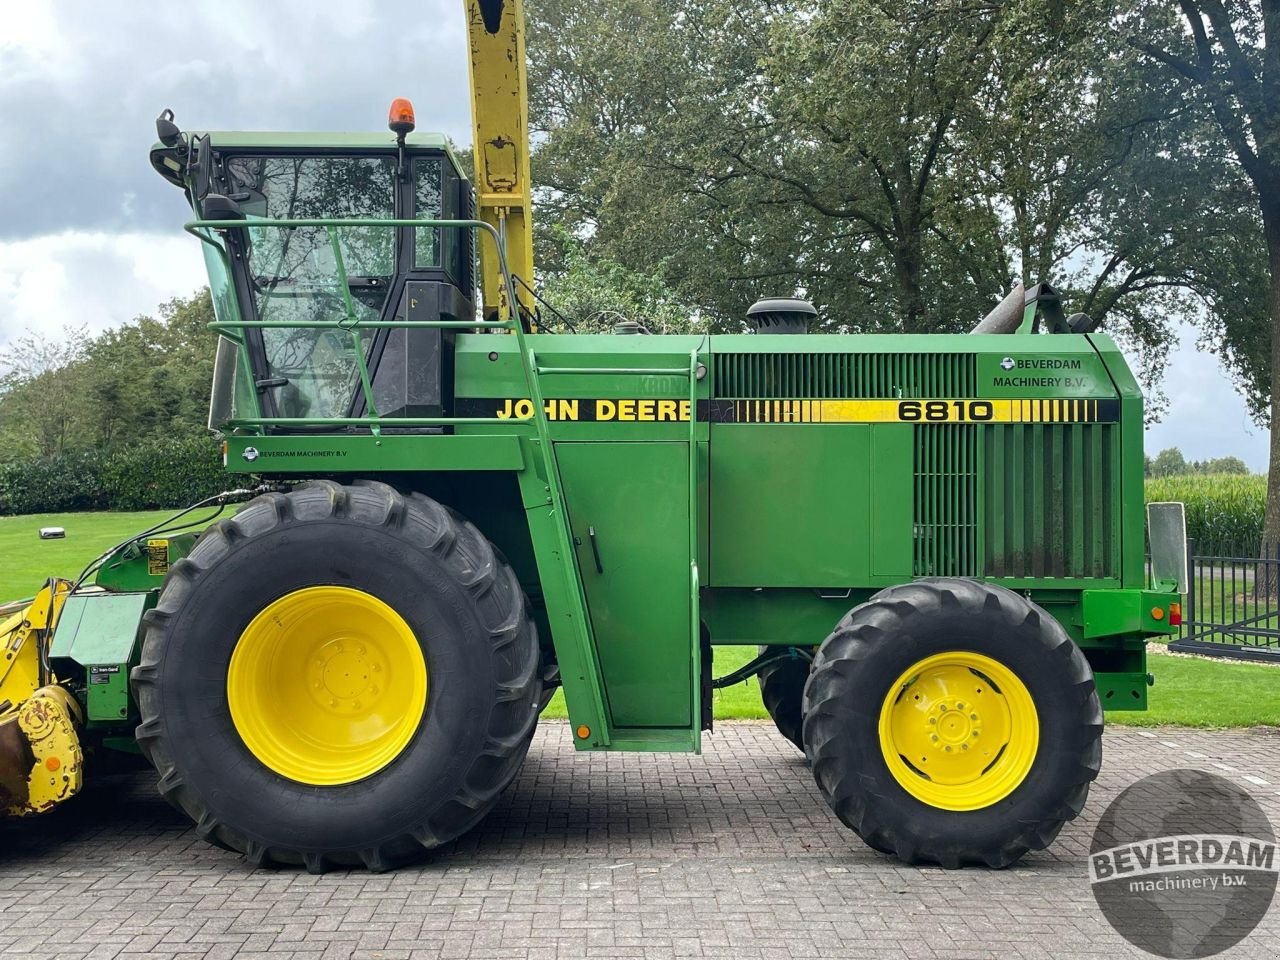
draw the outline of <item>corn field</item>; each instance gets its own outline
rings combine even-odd
[[[1197,542],[1201,551],[1207,546],[1217,546],[1256,550],[1261,542],[1267,483],[1266,475],[1210,474],[1191,474],[1159,478],[1148,478],[1145,482],[1146,502],[1179,501],[1185,503],[1188,538]]]

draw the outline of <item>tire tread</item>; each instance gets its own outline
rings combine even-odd
[[[144,616],[142,655],[130,676],[142,717],[135,733],[142,751],[160,775],[160,794],[194,820],[199,833],[221,846],[240,851],[255,865],[301,866],[313,873],[344,867],[364,867],[373,871],[388,870],[456,837],[484,816],[518,773],[533,737],[541,688],[539,643],[517,577],[480,531],[457,513],[420,493],[403,494],[381,481],[360,480],[348,486],[325,480],[309,482],[288,494],[274,493],[258,498],[234,517],[209,527],[191,555],[173,564],[156,607]],[[414,826],[374,847],[352,850],[314,851],[269,846],[213,816],[202,797],[182,779],[179,760],[181,745],[168,736],[161,710],[160,667],[169,638],[166,630],[201,573],[260,535],[307,518],[346,518],[399,531],[436,556],[470,595],[494,646],[495,683],[485,742],[475,754],[455,796],[443,800]],[[441,829],[432,822],[444,808],[459,802],[474,812],[460,829]]]
[[[910,865],[929,861],[950,869],[977,862],[997,869],[1008,866],[1030,851],[1044,849],[1065,825],[1082,811],[1090,785],[1100,770],[1103,716],[1089,662],[1057,622],[1021,595],[998,585],[979,581],[937,578],[924,579],[888,588],[847,613],[819,649],[804,695],[804,743],[818,786],[839,818],[874,849],[891,854]],[[1037,636],[1047,659],[1061,671],[1079,710],[1079,721],[1071,731],[1075,741],[1068,746],[1078,757],[1069,782],[1059,800],[1033,818],[1022,820],[1001,843],[977,849],[955,845],[952,838],[917,836],[896,821],[893,799],[873,793],[842,751],[843,726],[848,719],[841,705],[854,670],[903,633],[903,620],[919,613],[954,616],[960,610],[999,618],[1007,625]]]

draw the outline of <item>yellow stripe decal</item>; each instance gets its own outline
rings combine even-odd
[[[790,416],[774,418],[788,422],[862,422],[867,423],[890,422],[945,422],[1048,423],[1097,422],[1098,401],[997,399],[987,400],[939,400],[824,400],[811,402],[812,413],[800,418]]]
[[[692,406],[698,419],[715,423],[771,423],[775,424],[844,423],[1119,423],[1122,405],[1120,399],[1028,399],[1024,398],[819,400],[813,399],[701,399],[694,407],[689,400],[662,399],[560,398],[546,400],[546,417],[558,421],[634,421],[641,422],[688,421]],[[529,400],[465,398],[455,400],[455,413],[462,416],[510,418],[528,416],[533,412]]]

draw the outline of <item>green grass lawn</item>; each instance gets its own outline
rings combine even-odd
[[[0,603],[32,596],[50,575],[73,579],[93,559],[119,542],[166,519],[177,511],[158,511],[119,513],[97,512],[27,515],[15,517],[0,517]],[[47,526],[60,526],[66,529],[66,538],[59,540],[40,540],[38,530]],[[191,516],[197,517],[212,510],[203,510]]]
[[[1141,725],[1172,724],[1205,727],[1268,725],[1280,726],[1280,668],[1152,654],[1148,667],[1156,679],[1147,713],[1113,712],[1107,714],[1108,723]],[[0,602],[32,595],[49,575],[73,577],[92,559],[121,540],[167,518],[173,511],[131,513],[85,513],[0,517]],[[716,719],[761,719],[766,717],[755,679],[715,693]],[[754,647],[717,647],[714,668],[718,676],[727,674],[754,657]],[[66,540],[41,541],[37,534],[41,526],[63,526],[67,532]],[[563,698],[558,692],[545,716],[565,717]]]
[[[1203,727],[1250,726],[1259,725],[1280,726],[1280,667],[1234,662],[1221,662],[1204,658],[1166,655],[1150,655],[1147,668],[1155,677],[1155,686],[1149,689],[1149,709],[1145,712],[1113,712],[1107,714],[1107,721],[1142,726],[1169,724]]]

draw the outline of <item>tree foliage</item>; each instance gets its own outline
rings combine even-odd
[[[1214,114],[1167,67],[1128,40],[1135,29],[1154,44],[1179,28],[1179,11],[1165,0],[1022,0],[976,4],[963,0],[529,0],[531,120],[538,144],[532,172],[541,186],[539,221],[580,238],[582,256],[661,280],[677,303],[720,330],[740,329],[746,306],[759,296],[798,294],[814,301],[827,329],[850,331],[955,331],[968,329],[1017,280],[1049,280],[1063,289],[1070,309],[1089,313],[1129,349],[1158,413],[1160,380],[1176,318],[1196,321],[1208,346],[1229,362],[1257,414],[1269,403],[1267,260],[1253,184],[1224,143]],[[538,260],[550,278],[566,267],[552,229],[539,233]],[[1243,18],[1261,20],[1255,2]]]
[[[555,228],[551,234],[558,245],[556,252],[559,269],[546,277],[540,295],[547,303],[554,304],[555,311],[543,311],[542,324],[551,329],[562,328],[576,333],[609,332],[619,323],[639,324],[653,334],[694,332],[700,324],[696,314],[674,298],[670,290],[656,277],[631,270],[609,258],[591,255],[582,241],[561,228]]]
[[[1175,446],[1160,451],[1154,459],[1149,456],[1144,458],[1145,476],[1149,478],[1194,475],[1249,475],[1250,471],[1244,461],[1234,456],[1210,458],[1203,461],[1187,461],[1180,449]]]
[[[5,446],[10,454],[53,456],[63,452],[70,437],[76,433],[78,416],[84,408],[81,386],[76,375],[83,362],[86,338],[85,327],[67,327],[57,338],[30,331],[5,348],[4,369],[0,373],[0,430],[8,441]],[[6,423],[12,425],[10,430],[3,429]]]
[[[1175,3],[1141,0],[1130,7],[1122,21],[1130,45],[1163,70],[1166,83],[1175,91],[1188,111],[1204,118],[1202,136],[1190,144],[1193,155],[1221,157],[1221,166],[1235,174],[1252,228],[1240,232],[1245,248],[1234,264],[1206,249],[1217,282],[1210,285],[1205,338],[1237,374],[1259,419],[1280,420],[1280,393],[1275,380],[1280,371],[1280,0],[1246,0],[1227,6],[1219,0],[1179,0]],[[1267,542],[1280,542],[1280,431],[1271,430],[1269,483],[1264,536]]]
[[[30,333],[6,349],[6,367],[0,380],[0,460],[27,456],[55,457],[82,451],[114,448],[156,438],[185,438],[206,436],[205,425],[214,354],[214,336],[206,327],[214,317],[207,289],[186,298],[175,298],[160,306],[157,317],[145,316],[91,337],[83,327],[65,329],[59,338]]]

